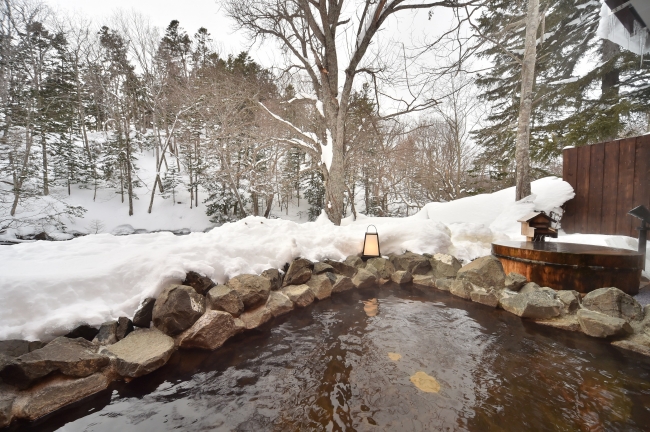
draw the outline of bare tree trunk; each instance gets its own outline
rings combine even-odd
[[[47,145],[44,133],[41,131],[42,158],[43,185],[43,195],[49,195],[48,165],[47,154]]]
[[[20,197],[22,188],[23,181],[26,176],[27,168],[29,161],[29,157],[33,140],[28,127],[26,129],[26,147],[20,174],[18,178],[14,183],[14,199],[10,213],[11,216],[15,216],[15,214]],[[29,120],[27,124],[29,125]]]
[[[133,186],[132,175],[131,152],[131,145],[130,141],[129,130],[130,130],[128,120],[125,120],[125,138],[126,152],[127,186],[128,190],[129,210],[129,216],[133,216]]]
[[[540,21],[539,16],[539,0],[528,0],[528,6],[526,26],[525,49],[522,66],[521,94],[516,142],[516,200],[520,200],[531,194],[530,163],[530,152],[529,148],[531,119],[535,73],[537,32]]]
[[[264,215],[265,218],[269,218],[270,213],[272,209],[272,205],[274,197],[274,194],[270,194],[267,198],[266,203],[266,209]]]
[[[601,99],[607,99],[613,96],[618,97],[620,80],[620,69],[614,66],[610,71],[604,74],[601,81]],[[606,39],[603,39],[601,49],[601,60],[604,64],[620,54],[620,46],[617,44]],[[600,137],[604,141],[612,141],[618,138],[619,126],[620,124],[619,115],[614,113],[616,126],[615,130],[611,130],[607,136]]]

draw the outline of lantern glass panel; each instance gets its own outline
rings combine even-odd
[[[365,238],[363,254],[364,256],[377,257],[379,256],[379,248],[378,233],[366,233]]]

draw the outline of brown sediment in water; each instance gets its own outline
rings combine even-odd
[[[390,352],[389,351],[388,356],[392,361],[398,361],[402,358],[401,354]]]
[[[422,371],[417,371],[414,375],[410,377],[410,381],[419,389],[425,392],[430,393],[438,393],[441,389],[440,385],[436,379]]]

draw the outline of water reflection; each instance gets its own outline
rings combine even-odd
[[[16,430],[114,431],[191,430],[243,431],[444,430],[586,430],[646,430],[650,420],[650,361],[642,357],[622,352],[600,341],[527,323],[511,315],[439,293],[422,294],[386,287],[374,290],[344,293],[295,312],[258,331],[243,333],[214,353],[186,351],[175,354],[167,367],[127,384],[115,383],[111,389],[36,423],[15,425]],[[410,379],[421,371],[438,383],[439,393],[420,391]]]

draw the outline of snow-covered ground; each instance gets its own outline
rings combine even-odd
[[[378,228],[382,254],[398,253],[408,250],[419,253],[450,253],[465,261],[489,254],[491,241],[502,239],[523,240],[517,219],[533,210],[554,211],[574,195],[571,187],[560,179],[549,177],[532,183],[533,196],[514,203],[514,188],[446,203],[431,203],[409,218],[382,218],[361,216],[355,221],[348,217],[339,228],[322,216],[315,222],[298,223],[288,220],[251,217],[204,232],[195,232],[181,237],[165,232],[116,237],[107,233],[81,237],[65,242],[36,242],[0,247],[0,339],[19,338],[47,340],[64,333],[81,322],[97,325],[120,316],[131,316],[145,297],[156,296],[169,284],[180,282],[188,271],[195,270],[221,283],[240,273],[259,273],[268,268],[279,268],[299,255],[314,260],[343,258],[361,251],[365,230],[370,223]],[[599,244],[636,249],[636,240],[627,237],[583,235],[560,236],[562,241]],[[156,228],[143,218],[141,223],[149,229]],[[161,222],[160,227],[171,228]],[[166,205],[161,199],[157,205]]]

